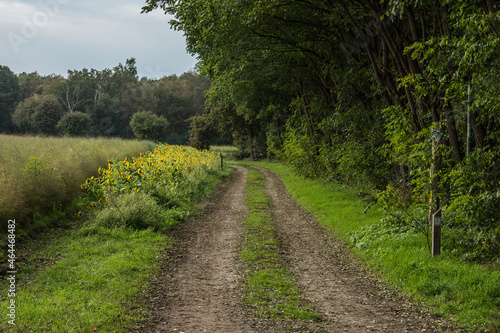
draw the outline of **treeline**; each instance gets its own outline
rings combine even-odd
[[[189,139],[189,126],[188,119],[204,112],[205,94],[210,86],[210,81],[198,75],[193,71],[187,72],[179,76],[173,75],[158,79],[138,78],[135,58],[126,60],[125,65],[119,64],[113,68],[99,71],[94,69],[69,70],[67,78],[56,75],[42,76],[37,73],[24,73],[16,75],[7,66],[0,66],[0,133],[59,135],[134,138],[157,140],[174,144],[186,144]]]
[[[500,25],[499,2],[494,0],[429,0],[417,1],[395,0],[320,0],[314,1],[292,0],[241,1],[229,0],[147,0],[144,12],[159,7],[176,16],[171,25],[185,32],[189,51],[199,57],[201,72],[213,81],[207,103],[209,113],[197,119],[200,136],[216,127],[233,133],[237,143],[253,157],[274,156],[284,160],[303,176],[360,184],[377,191],[380,203],[388,209],[394,206],[393,223],[409,225],[427,234],[429,216],[441,209],[446,229],[453,230],[454,251],[465,258],[488,258],[500,253]]]

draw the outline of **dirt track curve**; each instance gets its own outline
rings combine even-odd
[[[247,209],[245,205],[245,189],[247,169],[234,165],[234,171],[229,180],[221,184],[196,217],[186,222],[174,235],[175,243],[173,252],[164,254],[158,274],[150,284],[150,306],[155,318],[149,327],[144,327],[140,332],[183,332],[187,333],[208,332],[232,333],[283,332],[284,328],[274,325],[267,325],[258,320],[244,307],[239,283],[241,274],[238,253]],[[431,315],[379,281],[375,276],[350,254],[346,246],[318,224],[310,214],[297,205],[287,192],[279,176],[267,169],[258,168],[266,176],[266,192],[272,202],[272,215],[277,227],[277,233],[283,244],[285,259],[296,276],[304,295],[322,315],[323,320],[321,324],[322,332],[439,332],[438,324],[441,320]],[[299,332],[317,332],[317,322],[309,329],[302,324]]]

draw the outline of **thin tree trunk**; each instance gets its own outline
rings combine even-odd
[[[456,123],[454,118],[451,112],[451,108],[448,105],[444,107],[444,113],[446,118],[447,128],[450,144],[453,150],[453,154],[454,158],[457,163],[461,161],[463,157],[462,156],[462,152],[461,154],[459,140],[456,128]]]

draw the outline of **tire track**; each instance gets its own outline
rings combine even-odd
[[[349,253],[347,246],[321,227],[310,214],[300,207],[290,196],[279,176],[268,169],[257,167],[266,177],[266,191],[272,202],[272,214],[277,225],[278,233],[288,249],[286,255],[305,293],[305,297],[315,304],[317,308],[329,321],[329,331],[362,332],[372,331],[385,332],[435,332],[440,331],[431,315],[417,307],[393,290],[385,286],[380,281]]]
[[[239,277],[236,263],[237,251],[240,241],[242,229],[242,222],[246,215],[245,196],[245,188],[247,173],[245,168],[235,166],[233,174],[212,196],[202,211],[190,220],[185,222],[178,233],[174,251],[179,252],[179,247],[184,249],[183,253],[172,256],[168,254],[154,283],[153,290],[155,300],[153,302],[155,326],[150,328],[148,332],[251,332],[244,321],[244,312],[238,285]]]
[[[154,316],[150,327],[143,327],[137,332],[180,332],[261,333],[290,331],[290,322],[256,318],[242,303],[242,288],[238,284],[243,273],[238,252],[244,228],[243,223],[247,214],[245,186],[247,177],[247,169],[233,165],[234,171],[229,180],[223,183],[214,193],[199,214],[182,224],[174,234],[175,244],[160,262],[159,272],[150,284],[150,309]],[[283,245],[282,253],[303,292],[303,296],[323,315],[321,323],[297,322],[292,332],[371,332],[440,332],[435,318],[380,282],[376,277],[351,255],[347,246],[321,227],[312,216],[298,205],[289,195],[279,176],[267,169],[256,167],[266,176],[266,193],[272,202],[271,214],[276,226],[276,233]]]

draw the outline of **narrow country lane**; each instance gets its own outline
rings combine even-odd
[[[238,252],[244,230],[243,223],[247,214],[245,186],[249,170],[233,165],[234,173],[215,192],[197,216],[186,222],[174,235],[175,242],[174,249],[162,259],[159,272],[151,283],[151,309],[154,315],[154,320],[150,327],[146,327],[140,332],[183,332],[187,333],[210,332],[230,333],[239,332],[249,333],[290,332],[276,320],[265,323],[266,319],[258,318],[243,304],[241,281],[243,270]],[[275,232],[282,243],[284,262],[288,263],[305,298],[321,315],[321,323],[304,322],[296,332],[318,332],[317,327],[323,327],[322,332],[439,332],[438,326],[440,319],[433,316],[385,285],[351,255],[346,245],[320,226],[311,215],[303,209],[291,198],[279,176],[267,169],[255,167],[266,176],[266,193],[272,203],[270,210],[276,227]]]

